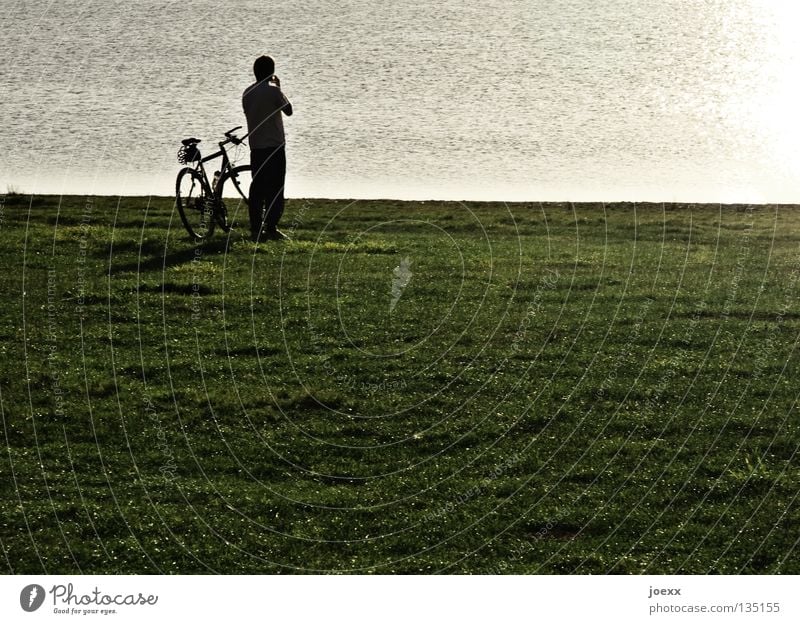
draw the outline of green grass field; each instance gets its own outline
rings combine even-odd
[[[798,368],[800,212],[792,207],[437,203],[429,202],[291,200],[282,224],[294,241],[256,246],[237,235],[196,246],[186,240],[170,199],[5,196],[0,217],[3,295],[0,394],[4,447],[0,462],[0,561],[9,573],[277,573],[310,572],[415,573],[800,573]]]

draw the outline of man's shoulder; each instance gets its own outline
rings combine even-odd
[[[259,86],[260,82],[255,82],[244,89],[242,96],[243,97],[245,97],[257,90]]]
[[[252,95],[254,97],[260,97],[274,99],[281,97],[281,93],[280,89],[266,81],[261,81],[249,85],[244,91],[241,97],[245,98]]]

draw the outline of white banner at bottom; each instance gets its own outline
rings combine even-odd
[[[650,622],[720,622],[779,623],[800,621],[796,598],[798,577],[786,576],[330,576],[26,576],[0,576],[0,622],[137,622],[202,623],[206,622],[345,623],[349,624],[453,622],[466,623],[612,622],[616,624]]]

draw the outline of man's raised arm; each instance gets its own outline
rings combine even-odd
[[[284,104],[280,107],[286,116],[291,116],[293,113],[293,109],[291,104],[285,95],[281,90],[281,94]],[[280,80],[278,76],[273,74],[271,80],[280,91],[281,84]]]

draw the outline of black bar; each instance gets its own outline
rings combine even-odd
[[[224,152],[221,150],[209,156],[202,158],[200,162],[204,163],[219,157],[223,155]]]

